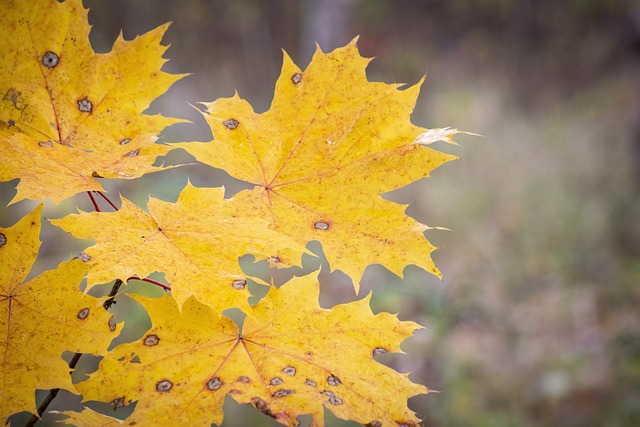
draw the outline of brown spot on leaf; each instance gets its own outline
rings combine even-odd
[[[296,391],[292,390],[281,389],[276,391],[272,394],[272,397],[277,398],[281,398],[288,395],[296,393],[294,392]]]
[[[244,279],[237,279],[232,282],[232,286],[234,289],[241,290],[245,288],[247,284],[247,281]]]
[[[156,391],[161,392],[169,392],[173,386],[173,383],[169,380],[165,379],[160,381],[156,384]]]
[[[87,318],[90,312],[90,309],[88,308],[82,308],[77,314],[77,318],[81,320],[83,320]]]
[[[132,141],[130,138],[126,138],[122,139],[119,143],[121,145],[126,145]]]
[[[125,406],[125,396],[118,398],[115,399],[110,402],[112,406],[114,411],[124,406]]]
[[[233,389],[228,392],[230,394],[242,394],[242,391],[235,389]]]
[[[136,149],[136,150],[131,151],[125,154],[124,157],[135,157],[139,155],[140,149]]]
[[[309,379],[306,379],[305,381],[305,385],[313,387],[316,387],[317,385],[317,383],[316,382]]]
[[[223,383],[218,377],[214,377],[207,381],[206,386],[210,391],[215,391],[219,389],[223,384]]]
[[[271,379],[269,384],[272,386],[283,384],[284,382],[281,378],[277,377],[275,377]]]
[[[115,316],[111,316],[111,317],[108,321],[108,326],[110,330],[110,331],[114,332],[116,329],[116,325],[117,327],[115,320]]]
[[[87,254],[83,252],[80,252],[76,258],[84,262],[88,262],[90,261],[92,257]]]
[[[149,334],[144,338],[143,343],[146,346],[154,346],[158,345],[159,341],[159,337],[157,335],[153,334]]]
[[[77,101],[77,106],[79,111],[89,113],[91,113],[93,109],[93,105],[91,101],[86,97],[82,99]]]
[[[97,171],[93,171],[92,173],[92,177],[99,178],[103,178]]]
[[[321,393],[329,398],[329,403],[333,404],[334,405],[342,405],[343,403],[342,399],[336,396],[333,392],[324,390]]]
[[[281,371],[290,376],[295,376],[296,374],[296,368],[292,366],[288,366],[284,368]]]
[[[277,256],[271,256],[269,259],[274,263],[280,263],[281,261],[279,257]]]
[[[248,377],[244,376],[239,376],[241,377],[238,377],[237,381],[243,383],[250,383],[251,381]]]
[[[239,123],[237,120],[232,118],[232,119],[225,120],[224,119],[223,124],[227,129],[232,130],[236,129],[238,127]]]
[[[380,347],[376,347],[373,351],[373,353],[372,353],[374,357],[379,355],[382,354],[389,353],[387,352],[389,351],[384,348]]]
[[[327,377],[327,383],[332,386],[337,386],[341,383],[340,379],[337,376],[333,375],[329,375],[331,376]]]
[[[315,229],[324,231],[329,230],[330,226],[331,225],[327,222],[323,221],[319,221],[313,224]]]
[[[59,61],[59,58],[57,54],[51,51],[48,51],[43,55],[42,60],[42,64],[47,67],[49,68],[53,68],[58,65]]]
[[[266,402],[260,398],[256,397],[251,398],[251,402],[256,408],[266,415],[267,415],[273,418],[276,418],[271,411],[268,406]]]
[[[0,233],[0,248],[4,246],[7,242],[7,239],[5,234],[4,233]]]
[[[295,73],[291,78],[292,82],[297,85],[298,84],[301,82],[302,78],[302,74],[300,73]]]
[[[50,140],[46,141],[40,141],[38,142],[38,146],[43,147],[52,147],[53,145],[52,141]]]

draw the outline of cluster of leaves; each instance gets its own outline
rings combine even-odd
[[[8,0],[0,20],[3,43],[0,58],[0,182],[20,178],[12,204],[25,199],[61,201],[83,191],[103,195],[100,178],[129,179],[163,169],[152,166],[157,158],[176,148],[255,186],[225,200],[223,188],[200,188],[187,184],[175,204],[151,198],[146,211],[125,199],[116,211],[72,214],[51,222],[76,237],[93,239],[96,243],[74,259],[24,282],[38,252],[42,204],[10,228],[0,230],[0,344],[3,350],[0,390],[0,420],[23,410],[38,415],[33,391],[61,388],[82,394],[84,400],[110,402],[114,409],[136,402],[135,411],[124,421],[91,411],[66,412],[67,422],[82,425],[168,425],[177,417],[192,426],[222,422],[225,395],[254,407],[283,424],[296,425],[298,415],[311,414],[314,426],[323,424],[323,406],[340,417],[372,426],[413,425],[420,421],[407,406],[407,398],[430,391],[373,359],[380,353],[400,352],[400,343],[420,326],[387,313],[372,314],[368,298],[326,309],[319,307],[317,275],[298,277],[278,288],[274,285],[256,305],[249,304],[248,281],[260,279],[247,277],[237,262],[246,253],[279,268],[299,265],[308,241],[319,241],[331,266],[350,275],[356,289],[367,265],[379,263],[398,275],[409,262],[439,275],[429,255],[435,249],[424,237],[425,226],[406,216],[403,207],[379,196],[428,175],[431,170],[455,157],[425,147],[436,140],[451,142],[455,130],[428,130],[412,125],[409,120],[421,83],[401,91],[398,85],[368,82],[365,72],[368,60],[360,56],[354,42],[327,55],[318,49],[307,69],[299,69],[286,54],[270,110],[259,115],[238,95],[206,104],[205,117],[215,138],[209,143],[156,144],[160,130],[180,120],[141,114],[148,104],[183,76],[161,72],[165,25],[127,42],[120,36],[109,53],[94,54],[88,39],[89,27],[81,0]],[[153,326],[139,341],[108,347],[121,328],[107,309],[114,297],[97,299],[79,290],[84,279],[87,290],[99,284],[126,282],[131,277],[146,277],[155,272],[164,273],[171,291],[157,300],[133,295],[148,311]],[[61,354],[66,351],[104,356],[98,369],[88,380],[74,384]],[[221,312],[236,307],[247,315],[241,330]]]

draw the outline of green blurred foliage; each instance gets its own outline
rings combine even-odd
[[[409,206],[406,213],[429,225],[448,227],[456,232],[429,231],[429,238],[442,247],[434,256],[444,275],[444,284],[411,265],[400,279],[377,265],[367,269],[359,297],[373,289],[373,311],[390,311],[426,326],[403,346],[408,355],[390,355],[382,361],[402,371],[413,371],[411,378],[441,392],[414,398],[409,403],[430,426],[640,426],[640,160],[640,5],[632,0],[483,0],[308,0],[234,1],[212,0],[91,0],[84,3],[91,8],[92,41],[97,51],[107,51],[121,29],[127,39],[169,20],[174,21],[166,36],[169,72],[193,72],[150,106],[149,111],[187,118],[194,125],[177,125],[165,132],[164,141],[208,140],[212,137],[198,112],[189,105],[232,95],[236,90],[259,111],[267,110],[284,48],[301,67],[308,63],[317,40],[324,51],[343,45],[359,33],[362,54],[377,57],[368,69],[371,80],[414,83],[426,73],[428,77],[414,113],[413,122],[424,127],[454,127],[482,134],[483,138],[461,136],[461,147],[437,146],[463,158],[436,171],[432,177],[385,196]],[[119,193],[145,207],[149,195],[173,201],[189,179],[197,185],[225,185],[228,197],[246,186],[222,172],[197,164],[186,153],[174,152],[165,162],[187,165],[129,182],[105,181],[112,199]],[[73,240],[53,226],[43,225],[43,247],[35,272],[51,268],[91,243]],[[357,298],[347,277],[332,271],[323,259],[307,262],[308,270],[321,263],[321,304],[325,307]],[[275,425],[260,414],[228,399],[224,426]],[[92,210],[86,196],[80,194],[59,206],[45,205],[45,218],[62,216],[77,207]],[[0,212],[0,224],[9,226],[35,205],[23,201]],[[272,272],[243,258],[245,268],[268,279]],[[131,321],[131,335],[144,333],[144,312]],[[15,182],[0,185],[0,202],[12,199]],[[328,416],[327,425],[354,425]],[[274,273],[276,284],[286,280],[287,273]],[[69,404],[78,406],[78,399],[68,395]]]

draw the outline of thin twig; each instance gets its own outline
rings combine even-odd
[[[134,276],[136,275],[130,277],[126,280],[138,280],[150,283],[160,287],[164,289],[165,290],[170,291],[171,287],[167,285],[149,278],[141,278],[138,276]]]
[[[123,283],[121,279],[116,279],[113,286],[108,295],[109,298],[103,303],[104,310],[108,310],[115,302],[115,297],[118,293],[119,289]]]
[[[87,193],[93,205],[96,212],[100,212],[100,209],[94,197],[91,192],[92,191],[87,191]]]
[[[102,197],[115,211],[117,211],[119,210],[111,200],[103,193],[99,191],[95,191],[98,195]]]

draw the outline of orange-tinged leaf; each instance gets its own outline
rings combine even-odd
[[[120,210],[112,213],[96,212],[71,215],[51,222],[79,238],[95,239],[97,244],[84,251],[92,258],[88,261],[91,267],[87,277],[89,286],[108,282],[116,278],[124,280],[133,275],[144,277],[156,271],[163,272],[171,285],[172,293],[180,306],[192,295],[220,312],[231,307],[247,308],[249,294],[246,284],[246,277],[239,267],[238,258],[247,253],[263,258],[278,257],[277,247],[290,247],[287,237],[271,230],[267,221],[258,217],[249,221],[224,199],[224,188],[196,188],[189,183],[181,193],[175,204],[151,198],[148,204],[149,214],[125,199]]]
[[[202,162],[225,170],[234,177],[256,184],[254,189],[240,192],[230,200],[250,215],[267,218],[274,228],[302,245],[312,240],[320,241],[332,268],[340,269],[352,278],[356,287],[367,265],[380,263],[399,276],[407,264],[415,264],[436,275],[440,275],[429,255],[435,249],[423,236],[428,227],[403,214],[405,207],[382,199],[380,195],[427,176],[437,166],[456,158],[424,146],[435,140],[450,141],[456,130],[432,131],[411,125],[410,118],[422,82],[405,90],[398,90],[399,85],[367,81],[365,69],[369,61],[359,55],[355,42],[328,54],[317,51],[307,69],[302,72],[286,54],[270,111],[257,115],[248,103],[237,96],[205,104],[210,114],[204,115],[216,139],[208,143],[186,143],[172,144],[186,150]]]
[[[0,182],[20,178],[17,194],[13,200],[50,198],[56,203],[81,191],[103,189],[95,177],[116,178],[132,178],[161,169],[151,166],[157,156],[165,155],[171,147],[155,144],[157,133],[179,120],[142,114],[149,104],[183,75],[172,75],[159,70],[164,62],[162,55],[167,48],[159,44],[168,25],[163,25],[131,41],[118,37],[110,53],[94,54],[88,39],[89,29],[87,13],[80,0],[35,0],[31,1],[11,0],[3,3],[3,12],[0,18],[0,37],[3,41],[0,50],[0,150],[3,157],[0,163]]]
[[[4,420],[11,414],[25,410],[35,413],[35,389],[63,388],[74,391],[69,374],[69,366],[61,357],[64,351],[100,354],[105,353],[111,341],[119,332],[121,326],[114,323],[111,315],[103,309],[99,300],[79,291],[79,284],[88,268],[81,260],[74,260],[60,264],[57,269],[45,272],[30,281],[23,282],[36,258],[39,243],[41,205],[11,228],[0,228],[0,355],[1,359],[0,394],[0,420]]]
[[[212,422],[219,424],[223,420],[222,406],[226,393],[240,403],[248,403],[284,424],[297,425],[296,416],[311,413],[314,427],[323,425],[323,405],[339,417],[377,426],[417,425],[418,419],[407,407],[408,397],[429,392],[426,387],[412,383],[407,377],[375,361],[374,354],[400,351],[400,343],[420,327],[412,322],[399,321],[396,316],[386,313],[372,314],[368,298],[324,310],[318,304],[318,283],[315,277],[296,278],[279,288],[272,287],[266,297],[248,312],[241,336],[231,320],[216,315],[210,308],[190,298],[184,305],[180,314],[174,301],[168,297],[153,300],[135,296],[146,307],[152,320],[153,327],[137,342],[117,346],[101,363],[99,369],[87,382],[78,384],[84,399],[126,403],[138,401],[135,411],[125,424],[170,425],[177,417],[186,425],[208,425]]]

